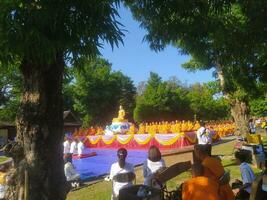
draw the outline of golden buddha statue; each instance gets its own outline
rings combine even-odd
[[[122,106],[120,105],[119,109],[118,116],[117,118],[113,118],[112,122],[128,122],[127,118],[126,120],[125,117],[125,112]]]

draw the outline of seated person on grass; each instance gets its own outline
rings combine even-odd
[[[6,192],[8,188],[7,184],[8,180],[7,174],[9,169],[9,164],[4,164],[0,166],[0,199],[5,199]]]
[[[249,161],[250,163],[252,159],[251,156],[251,152],[247,150],[241,149],[239,151],[235,152],[235,156],[237,164],[239,164],[242,180],[243,181],[237,180],[236,180],[232,187],[234,188],[233,191],[236,197],[236,199],[249,199],[251,191],[251,187],[252,183],[255,179],[255,177],[254,173],[248,163]]]
[[[118,182],[115,180],[114,179],[115,176],[119,174],[131,172],[134,172],[134,166],[130,163],[126,162],[127,152],[128,151],[124,148],[121,148],[117,150],[118,162],[112,164],[109,177],[113,182],[113,190],[111,199],[115,199],[118,198],[119,194],[119,191],[123,188],[124,188],[128,187],[132,185],[132,182]]]
[[[146,161],[144,162],[143,167],[144,185],[152,186],[153,187],[160,188],[158,184],[154,183],[152,183],[153,176],[160,170],[166,167],[165,165],[165,161],[162,159],[160,150],[155,146],[153,144],[149,149],[148,153],[148,157]]]
[[[219,185],[220,180],[223,176],[225,173],[224,168],[220,161],[220,160],[217,159],[208,155],[206,148],[206,145],[202,145],[198,144],[199,145],[195,145],[195,153],[196,157],[200,160],[202,165],[204,168],[204,176],[212,179],[218,183]],[[234,195],[228,182],[224,184],[220,184],[219,187],[219,196],[221,200],[232,200],[234,199]]]
[[[219,190],[219,186],[217,182],[212,179],[208,178],[204,176],[204,169],[202,165],[200,164],[196,164],[192,166],[192,178],[182,184],[182,199],[185,200],[219,200],[219,196],[218,192]]]
[[[75,169],[74,165],[72,163],[72,153],[71,155],[70,153],[66,155],[64,161],[65,161],[64,170],[65,175],[67,182],[71,183],[71,185],[73,188],[81,186],[80,185],[80,176],[76,170]]]

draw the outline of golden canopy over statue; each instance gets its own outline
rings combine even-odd
[[[112,122],[126,122],[129,120],[125,119],[125,112],[122,106],[120,105],[119,109],[118,116],[117,118],[113,118]]]

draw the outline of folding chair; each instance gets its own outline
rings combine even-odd
[[[163,170],[154,176],[154,180],[160,185],[162,193],[163,199],[164,200],[180,200],[181,198],[181,188],[175,189],[177,190],[168,191],[168,190],[165,183],[170,180],[191,168],[191,162],[189,161],[185,162],[183,162],[177,163]]]
[[[112,191],[113,195],[112,196],[112,200],[118,200],[118,196],[117,198],[114,193],[113,186],[114,181],[116,182],[123,183],[127,183],[131,182],[135,184],[136,178],[135,173],[133,172],[128,172],[126,173],[122,173],[118,174],[113,177],[112,186]]]

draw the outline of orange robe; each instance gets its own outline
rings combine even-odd
[[[182,188],[182,199],[185,200],[219,200],[218,191],[218,184],[213,180],[203,176],[198,176],[200,177],[195,177],[183,183]]]
[[[208,156],[202,161],[202,164],[204,168],[204,176],[205,176],[212,179],[217,182],[218,182],[220,178],[224,173],[224,169],[221,163],[218,159]],[[219,189],[219,192],[220,200],[234,200],[234,195],[229,184],[225,184],[227,185],[221,185]]]

